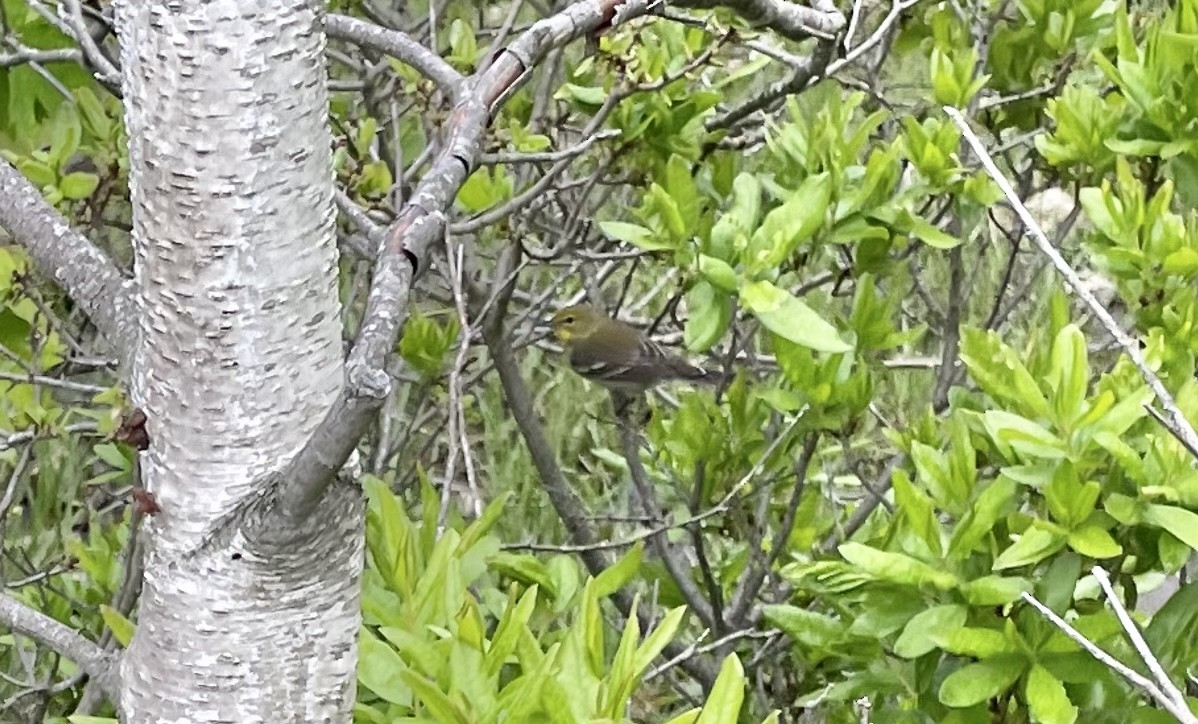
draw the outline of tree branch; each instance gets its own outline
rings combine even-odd
[[[657,556],[677,585],[682,597],[708,628],[716,625],[712,604],[705,599],[691,575],[692,563],[670,544],[664,533],[649,538]],[[644,514],[649,517],[651,523],[660,523],[660,506],[640,457],[640,434],[629,420],[622,417],[618,423],[624,456]]]
[[[6,625],[15,633],[29,637],[73,661],[93,679],[99,681],[102,688],[113,700],[117,700],[115,657],[71,628],[52,618],[5,594],[0,594],[0,622]]]
[[[584,0],[536,23],[503,50],[486,70],[468,79],[447,120],[441,150],[386,233],[376,264],[364,319],[346,364],[346,383],[342,393],[303,448],[283,469],[278,510],[287,517],[302,518],[311,515],[326,489],[358,443],[391,390],[391,381],[385,370],[404,319],[411,286],[418,273],[425,271],[429,248],[441,238],[446,211],[481,156],[483,138],[493,113],[529,78],[531,69],[555,48],[607,25],[622,23],[648,12],[648,0]]]
[[[777,560],[785,549],[786,543],[791,533],[806,481],[809,467],[819,439],[819,433],[813,432],[808,434],[798,458],[794,465],[795,481],[787,508],[771,542],[771,547],[767,554],[763,550],[761,556],[756,555],[752,556],[747,574],[743,576],[734,591],[726,615],[726,626],[734,629],[745,625],[745,615],[760,590],[769,569]]]
[[[447,97],[456,102],[465,88],[465,77],[439,56],[404,33],[386,28],[348,16],[329,13],[325,19],[325,30],[329,36],[373,49],[393,57],[410,66],[435,83]]]
[[[811,8],[786,0],[673,0],[672,5],[697,9],[711,9],[722,6],[732,10],[756,27],[766,27],[795,42],[815,36],[831,41],[846,26],[846,19],[831,0],[813,0]]]
[[[58,284],[84,311],[118,353],[120,361],[127,364],[132,358],[137,334],[136,302],[131,292],[132,281],[124,278],[108,257],[84,237],[71,229],[66,219],[44,200],[35,187],[6,160],[0,159],[0,224],[28,253],[38,271]]]
[[[1030,235],[1035,245],[1050,261],[1066,282],[1066,288],[1082,299],[1106,330],[1128,356],[1168,414],[1167,421],[1160,417],[1166,428],[1193,456],[1198,457],[1198,433],[1184,415],[1161,380],[1149,366],[1142,353],[1139,344],[1126,333],[1050,241],[1041,227],[1019,198],[1010,183],[999,169],[983,144],[959,110],[945,106],[945,111],[959,128],[966,140],[978,156],[983,166],[1009,201]]]

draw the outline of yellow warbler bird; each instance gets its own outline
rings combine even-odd
[[[628,324],[612,319],[599,310],[585,306],[571,306],[555,313],[550,324],[556,339],[568,350],[570,365],[574,372],[601,385],[618,397],[635,396],[662,382],[670,380],[687,380],[714,384],[720,377],[667,351]]]

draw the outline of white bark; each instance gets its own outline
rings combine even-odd
[[[121,664],[121,708],[125,722],[239,722],[348,721],[354,695],[362,544],[361,492],[349,485],[331,485],[311,521],[265,537],[251,527],[202,546],[218,519],[254,491],[253,483],[294,456],[339,393],[343,374],[321,0],[217,0],[205,3],[123,1],[118,8],[130,157],[141,340],[133,375],[133,398],[147,416],[151,447],[143,456],[144,482],[162,508],[142,529],[147,540],[146,577],[135,637]]]

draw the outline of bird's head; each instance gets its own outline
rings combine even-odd
[[[553,315],[550,325],[557,340],[564,345],[569,345],[578,340],[587,338],[597,332],[601,326],[604,319],[603,314],[594,309],[584,306],[572,306],[560,310]]]

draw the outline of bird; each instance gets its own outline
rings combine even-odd
[[[606,388],[617,403],[642,394],[647,390],[665,381],[684,380],[713,384],[719,381],[720,376],[667,351],[630,325],[612,318],[598,309],[587,306],[570,306],[557,311],[551,319],[550,326],[556,339],[567,349],[570,366],[575,373]]]

